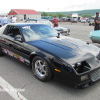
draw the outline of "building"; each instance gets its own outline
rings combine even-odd
[[[41,13],[38,12],[34,10],[24,9],[12,9],[8,14],[8,19],[12,19],[10,18],[14,16],[13,15],[17,17],[17,21],[22,21],[29,18],[29,19],[33,18],[34,19],[41,19]]]

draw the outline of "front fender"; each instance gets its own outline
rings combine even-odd
[[[30,54],[30,58],[29,59],[31,63],[33,58],[34,59],[35,56],[39,56],[43,58],[47,61],[50,66],[51,67],[52,67],[51,62],[51,58],[52,60],[53,56],[49,54],[40,52],[33,52]]]
[[[30,59],[29,59],[30,61],[30,65],[31,67],[32,59],[34,59],[34,57],[39,56],[45,59],[49,65],[51,70],[54,76],[54,74],[55,70],[53,69],[55,69],[52,63],[53,56],[49,54],[40,52],[32,52],[30,55]]]

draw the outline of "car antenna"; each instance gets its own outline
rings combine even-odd
[[[60,38],[60,33],[56,33],[58,34],[57,38]]]

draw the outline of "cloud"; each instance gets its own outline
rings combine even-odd
[[[14,1],[12,0],[2,0],[2,4],[0,6],[0,13],[9,13],[11,9],[33,9],[37,11],[51,11],[49,12],[54,11],[74,11],[78,10],[93,9],[100,9],[100,0],[48,0],[50,1],[44,0],[27,0],[29,1],[21,0]]]

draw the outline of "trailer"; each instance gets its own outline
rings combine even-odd
[[[78,13],[73,13],[72,16],[72,22],[76,22],[77,24],[78,20]]]

